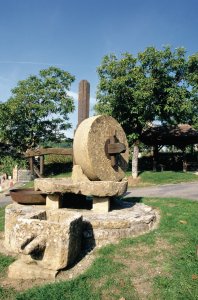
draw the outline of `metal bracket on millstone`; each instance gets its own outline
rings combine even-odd
[[[116,130],[114,134],[115,135],[110,136],[108,145],[107,146],[107,152],[111,159],[111,165],[112,167],[116,167],[118,163],[119,155],[120,153],[124,153],[126,151],[126,147],[125,144],[119,142],[117,138],[116,137]]]

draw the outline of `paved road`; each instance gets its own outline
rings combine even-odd
[[[187,183],[169,184],[165,185],[148,187],[138,188],[129,188],[126,197],[175,197],[179,198],[197,200],[198,202],[198,182],[193,182],[191,183]]]
[[[8,204],[12,203],[12,201],[10,196],[6,196],[2,195],[0,197],[0,207],[4,206]]]
[[[4,194],[0,194],[0,207],[4,206],[13,202],[10,196],[9,195],[9,191],[3,193],[6,193]],[[18,182],[20,183],[16,183],[14,186],[15,188],[23,186],[24,183]]]
[[[138,188],[129,188],[125,197],[174,197],[179,198],[197,200],[198,202],[198,182],[193,182],[191,183],[187,183],[169,184],[165,185],[148,187]],[[12,203],[11,197],[9,196],[2,196],[4,195],[0,196],[0,207]]]

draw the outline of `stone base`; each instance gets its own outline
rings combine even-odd
[[[8,271],[8,277],[12,279],[21,279],[25,280],[30,279],[44,279],[42,278],[49,279],[55,279],[56,275],[58,272],[58,271],[46,269],[35,264],[27,264],[24,262],[20,260],[17,260],[9,266]]]
[[[10,265],[8,275],[11,279],[20,279],[54,278],[58,271],[74,263],[80,254],[95,247],[117,242],[123,238],[129,238],[143,234],[154,228],[155,224],[158,219],[158,215],[154,209],[141,203],[134,204],[120,201],[120,202],[112,201],[111,206],[112,211],[104,213],[104,206],[102,212],[82,209],[50,209],[45,207],[29,206],[14,204],[7,206],[5,216],[5,244],[6,248],[11,250],[15,253],[20,254],[19,260]],[[103,204],[107,205],[108,201],[105,197]]]

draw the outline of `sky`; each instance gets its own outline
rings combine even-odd
[[[25,79],[30,75],[37,75],[41,69],[56,66],[71,73],[76,79],[71,88],[71,93],[74,97],[76,106],[77,104],[78,83],[83,79],[89,80],[91,89],[91,111],[92,116],[98,82],[97,67],[101,64],[103,56],[114,52],[118,57],[121,53],[128,52],[136,56],[138,52],[143,51],[149,46],[154,46],[160,50],[165,45],[169,45],[173,48],[182,47],[186,48],[188,56],[198,51],[198,20],[197,16],[198,6],[198,0],[89,0],[0,0],[0,101],[5,101],[11,96],[11,89],[15,87],[18,81]],[[69,116],[74,128],[68,132],[67,136],[72,137],[77,121],[77,107],[75,113]]]

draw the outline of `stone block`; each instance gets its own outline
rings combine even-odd
[[[82,225],[82,215],[76,212],[63,209],[61,210],[48,210],[50,209],[44,210],[35,206],[25,206],[16,204],[12,204],[6,209],[5,236],[5,247],[9,250],[15,253],[26,255],[32,258],[25,261],[33,261],[38,266],[45,269],[58,270],[74,263],[81,251]]]
[[[81,181],[88,182],[90,181],[85,174],[84,174],[80,165],[74,165],[72,171],[72,180],[73,182],[77,182]]]
[[[47,194],[46,201],[46,207],[50,209],[59,209],[61,207],[60,196],[59,194],[52,194],[54,195],[49,194],[48,196]]]
[[[58,271],[42,268],[35,264],[36,263],[27,264],[21,260],[17,260],[9,266],[8,271],[8,276],[9,278],[18,280],[20,279],[24,280],[31,279],[44,279],[42,278],[49,279],[55,279],[55,277],[58,272]]]
[[[93,206],[92,210],[95,212],[102,213],[107,213],[109,212],[110,204],[110,198],[108,197],[93,197]]]

